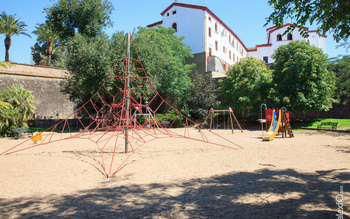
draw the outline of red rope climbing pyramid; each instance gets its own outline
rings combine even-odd
[[[111,70],[99,89],[91,98],[70,116],[51,127],[41,133],[43,136],[41,143],[33,144],[29,139],[3,152],[2,155],[6,155],[59,141],[73,139],[79,139],[91,142],[97,146],[101,159],[102,172],[107,177],[114,175],[137,150],[147,143],[160,138],[183,138],[234,149],[243,148],[229,140],[222,137],[217,134],[206,129],[187,118],[169,104],[166,100],[161,97],[152,84],[145,71],[139,57],[134,42],[128,33],[121,47]],[[184,133],[180,134],[171,129],[175,125],[176,120],[181,118],[186,123]],[[75,132],[71,131],[71,126],[68,119],[78,119],[79,125],[83,127],[79,132]],[[175,118],[171,121],[165,121],[165,119],[170,113],[175,114]],[[190,127],[198,129],[198,132],[189,132]],[[131,52],[136,55],[137,59],[130,58]],[[130,51],[130,41],[134,50]],[[220,142],[215,142],[214,138],[220,140]],[[159,117],[159,112],[163,112],[161,117]],[[121,53],[125,48],[126,54]],[[61,130],[58,134],[56,130]]]

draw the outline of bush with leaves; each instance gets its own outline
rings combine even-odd
[[[12,128],[15,128],[19,127],[24,128],[28,128],[27,122],[34,112],[36,108],[34,102],[34,97],[31,91],[24,89],[21,87],[17,87],[7,87],[4,91],[0,93],[0,133],[2,136],[10,134]]]

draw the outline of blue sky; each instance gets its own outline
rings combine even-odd
[[[258,44],[263,44],[267,43],[266,36],[265,18],[270,15],[273,9],[267,4],[268,0],[247,0],[243,1],[233,0],[178,0],[179,3],[183,3],[206,6],[214,13],[234,31],[247,47],[252,47]],[[55,0],[13,0],[9,1],[1,0],[0,8],[0,12],[4,11],[8,14],[17,14],[17,18],[19,18],[28,25],[27,29],[32,38],[21,35],[12,37],[12,44],[10,48],[10,61],[18,63],[30,64],[31,60],[31,51],[30,47],[35,44],[37,37],[32,33],[35,29],[35,25],[45,22],[45,13],[43,13],[43,8],[52,6]],[[111,17],[114,24],[112,28],[105,30],[110,35],[118,31],[132,32],[137,26],[146,27],[147,25],[161,20],[161,12],[174,2],[174,0],[110,0],[113,4],[115,9]],[[337,44],[333,39],[332,34],[328,32],[327,37],[327,52],[329,57],[347,54],[344,48],[335,48]],[[0,60],[4,61],[5,56],[4,35],[0,35]],[[309,26],[310,30],[316,29],[316,26]]]

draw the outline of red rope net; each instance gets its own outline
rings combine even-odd
[[[96,145],[101,158],[102,173],[107,177],[114,175],[119,171],[130,157],[132,155],[145,144],[157,139],[166,138],[183,138],[228,148],[237,149],[242,147],[231,141],[209,130],[187,118],[178,111],[159,95],[146,73],[141,62],[133,40],[131,40],[133,47],[133,51],[137,59],[129,58],[128,54],[124,54],[120,51],[130,52],[125,48],[126,40],[124,40],[111,70],[99,89],[91,98],[71,115],[41,133],[43,136],[41,143],[34,144],[28,139],[3,152],[2,155],[6,155],[64,140],[75,139],[79,139],[91,142]],[[184,133],[181,134],[173,129],[176,120],[181,118],[186,123]],[[70,119],[76,119],[82,128],[79,132],[73,132]],[[170,121],[165,119],[170,114],[177,115]],[[190,135],[189,128],[195,128],[199,131],[194,132]],[[130,88],[127,87],[127,80],[130,80]],[[216,142],[210,139],[220,139],[220,142]],[[162,117],[156,114],[162,112]]]

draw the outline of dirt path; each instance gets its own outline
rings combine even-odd
[[[130,157],[121,170],[108,181],[102,172],[101,157],[93,146],[88,146],[78,139],[63,141],[38,147],[8,155],[0,155],[0,218],[39,217],[98,218],[124,217],[129,218],[292,218],[334,218],[339,210],[343,210],[345,219],[350,216],[350,135],[326,132],[295,132],[295,138],[282,138],[278,136],[271,142],[261,142],[261,131],[244,130],[244,133],[221,130],[216,132],[245,148],[236,150],[184,139],[159,139],[148,143]],[[0,139],[0,153],[22,140]],[[336,204],[336,197],[344,204],[342,208]],[[180,132],[184,130],[175,129]]]

